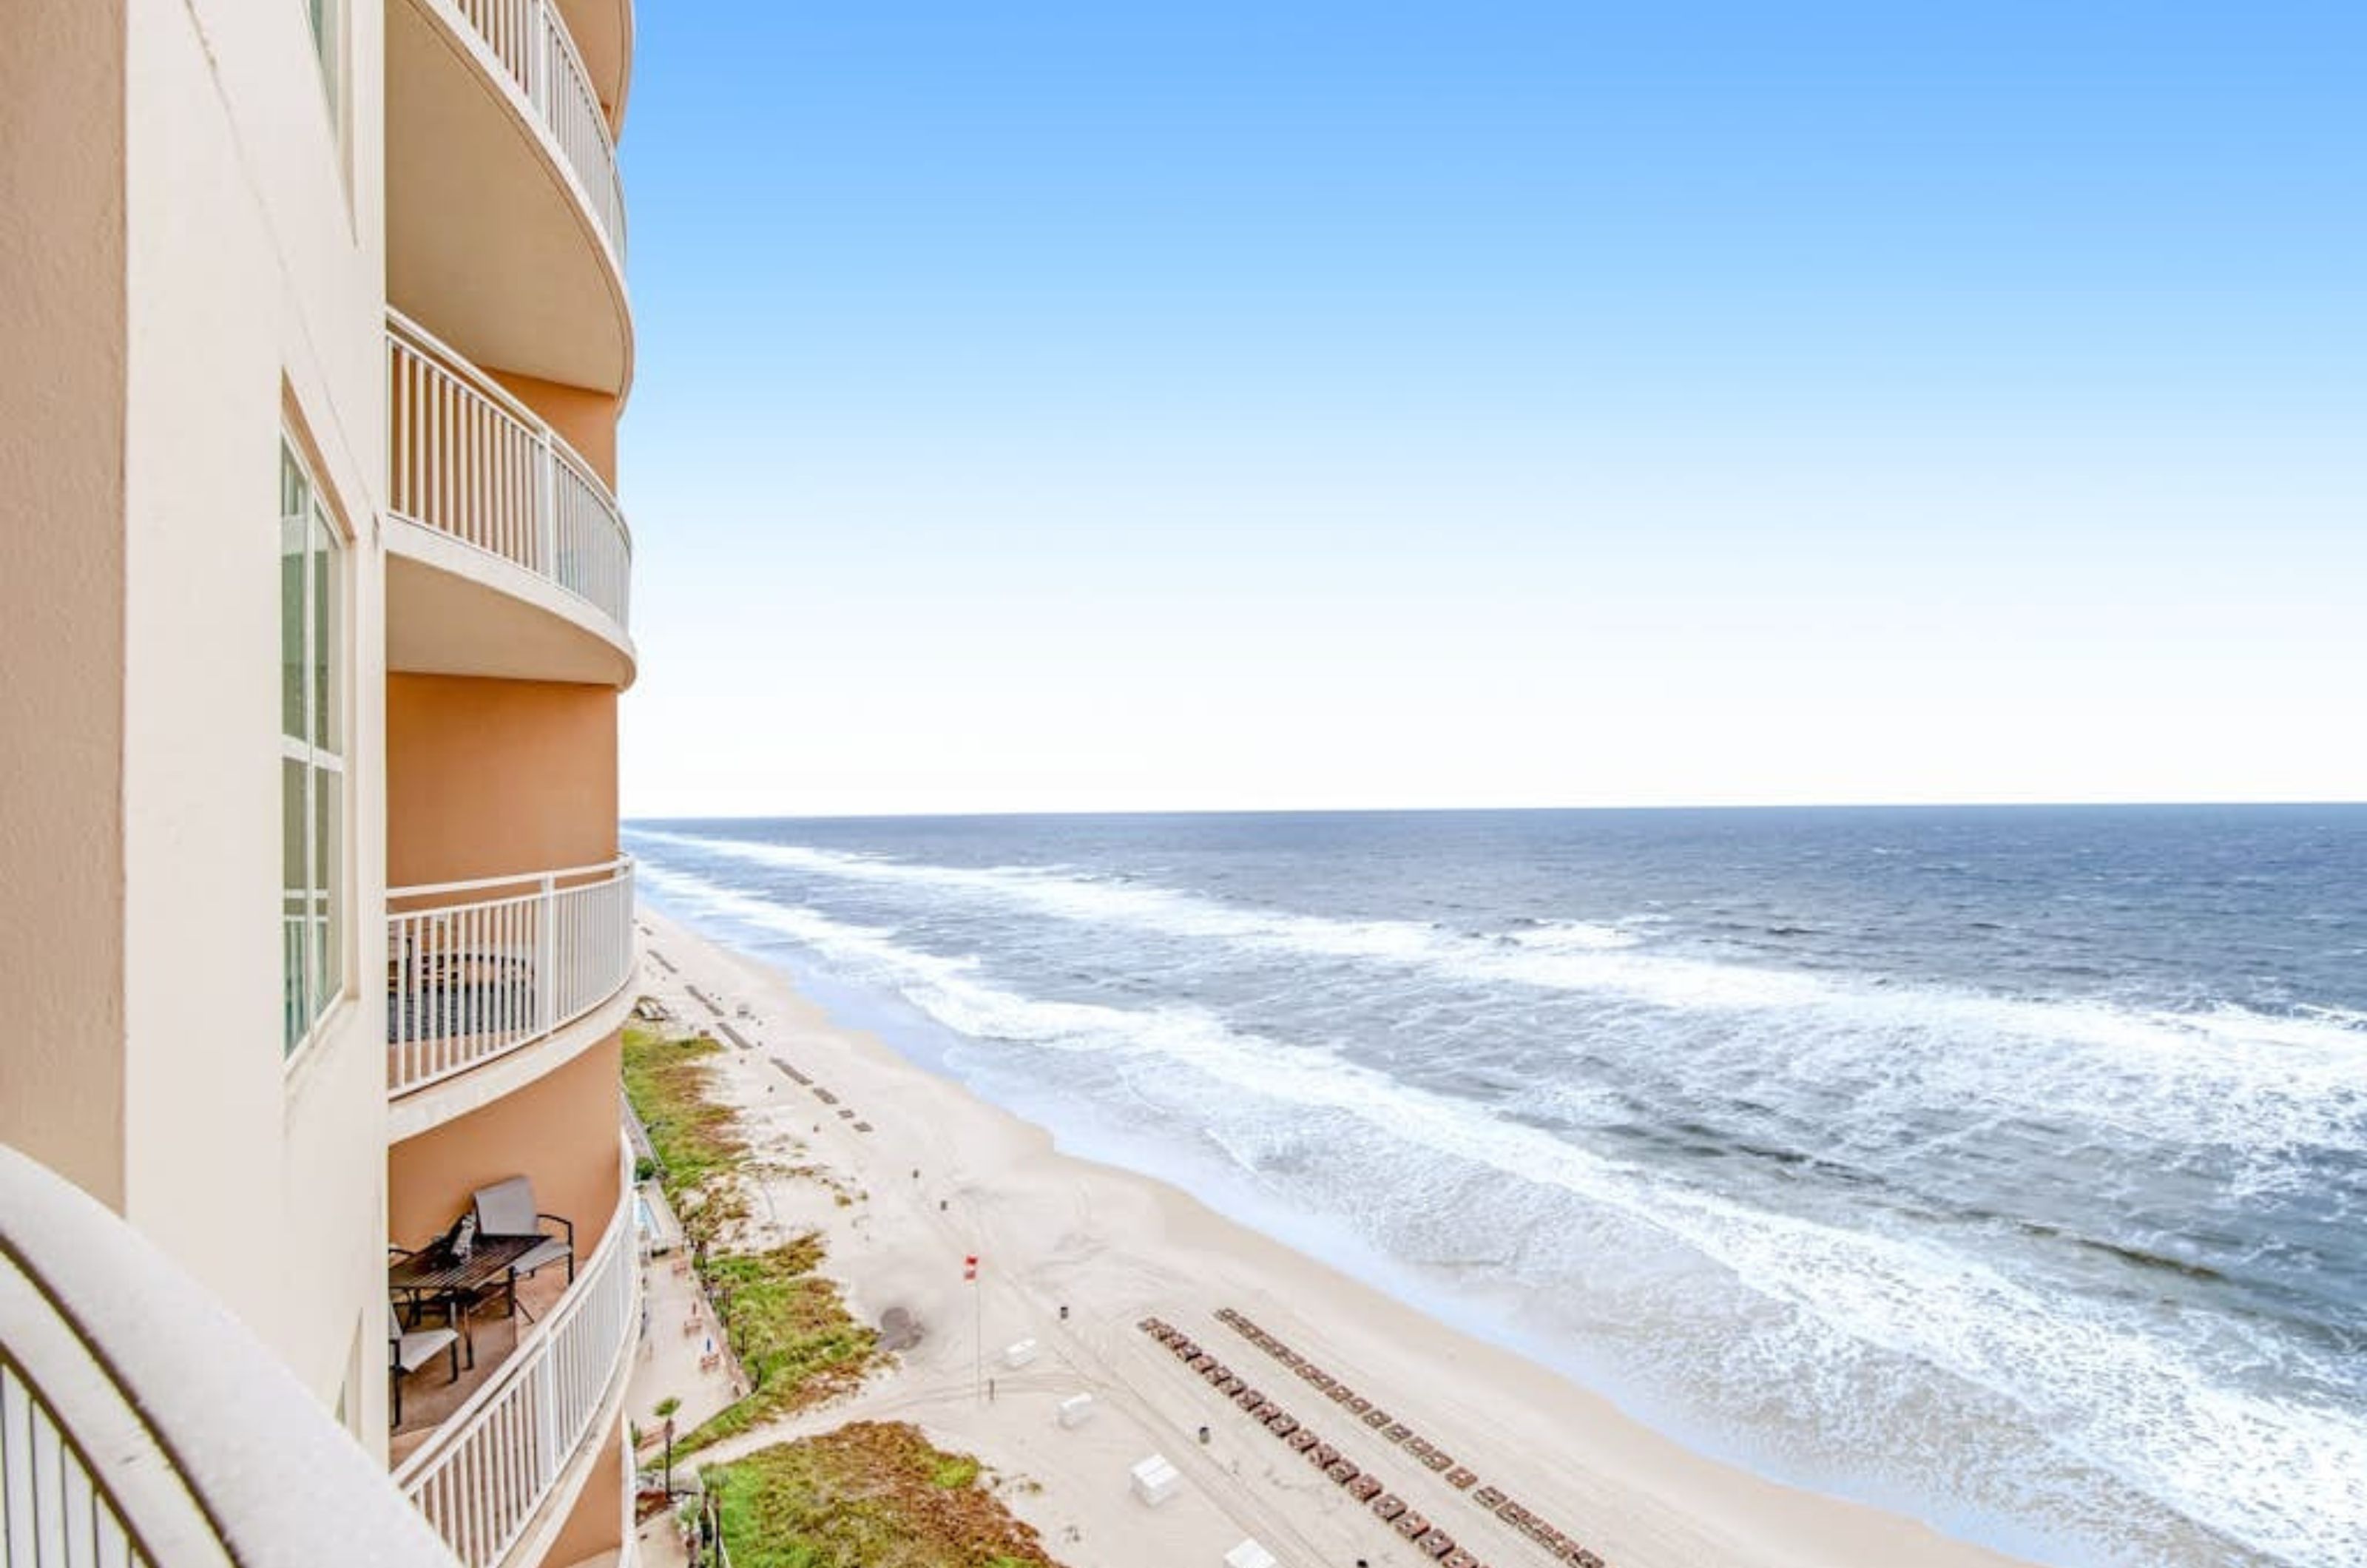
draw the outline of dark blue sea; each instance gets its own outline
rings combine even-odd
[[[627,831],[653,904],[778,964],[915,1058],[1053,1130],[1066,1149],[1153,1173],[1472,1329],[1554,1364],[1694,1445],[1781,1478],[1915,1513],[1950,1530],[2058,1563],[2367,1565],[2367,807],[1509,812],[650,822]]]

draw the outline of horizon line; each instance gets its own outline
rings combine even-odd
[[[2179,799],[1919,800],[1627,803],[1447,806],[1088,807],[844,811],[643,813],[619,816],[620,824],[696,821],[835,821],[1061,818],[1317,816],[1367,816],[1682,812],[2057,810],[2157,810],[2213,807],[2237,809],[2348,809],[2367,807],[2367,798],[2203,798]]]

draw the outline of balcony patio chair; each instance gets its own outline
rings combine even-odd
[[[515,1284],[552,1263],[564,1261],[568,1281],[573,1283],[575,1269],[573,1223],[561,1216],[538,1212],[530,1179],[519,1175],[475,1191],[471,1198],[481,1240],[536,1239],[536,1244],[511,1264],[509,1273],[512,1306],[532,1322],[533,1315],[517,1297]],[[545,1230],[545,1224],[560,1227],[557,1235]]]
[[[407,1317],[410,1327],[418,1329],[426,1312],[440,1311],[445,1315],[447,1325],[461,1333],[466,1368],[474,1369],[473,1337],[470,1331],[470,1322],[479,1308],[499,1292],[491,1291],[451,1289],[426,1294],[403,1292],[403,1300],[393,1303],[398,1318]],[[418,1256],[418,1251],[390,1243],[386,1251],[391,1260],[406,1260]]]
[[[456,1382],[460,1371],[460,1334],[452,1326],[405,1329],[398,1308],[390,1301],[388,1310],[390,1358],[391,1424],[399,1427],[402,1417],[402,1393],[404,1377],[429,1363],[440,1353],[449,1354],[450,1372],[447,1382]]]

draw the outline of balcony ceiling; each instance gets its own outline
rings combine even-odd
[[[520,567],[410,521],[391,516],[386,523],[387,667],[394,671],[548,681],[629,687],[637,661],[631,641],[617,624],[586,604]]]
[[[632,374],[631,320],[618,265],[554,142],[448,0],[399,0],[387,7],[387,125],[388,294],[392,304],[479,364],[623,397]]]

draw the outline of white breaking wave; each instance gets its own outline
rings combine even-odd
[[[2367,1021],[2333,1010],[2281,1018],[2234,1006],[2195,1012],[2125,1009],[2100,1001],[2026,1000],[1927,987],[1886,986],[1634,949],[1635,937],[1616,928],[1571,921],[1525,929],[1502,941],[1404,920],[1346,920],[1228,904],[1168,888],[1029,867],[959,868],[796,847],[640,829],[637,838],[810,874],[981,897],[1070,920],[1232,944],[1241,949],[1392,964],[1471,984],[1523,986],[1680,1011],[1751,1014],[1783,1026],[1786,1055],[1753,1069],[1878,1083],[1886,1092],[1930,1105],[1976,1103],[2043,1115],[2074,1105],[2083,1116],[2135,1134],[2228,1147],[2253,1163],[2246,1180],[2263,1190],[2291,1179],[2284,1156],[2309,1146],[2355,1146],[2367,1133]]]
[[[1508,933],[1508,940],[1518,947],[1545,953],[1591,952],[1614,951],[1637,946],[1641,939],[1635,933],[1614,926],[1590,922],[1560,920],[1546,921]]]
[[[1239,1032],[1197,1007],[1141,1010],[1024,998],[985,983],[977,964],[904,949],[887,929],[854,926],[653,865],[643,873],[655,890],[743,924],[789,938],[871,983],[886,986],[957,1033],[1139,1065],[1166,1079],[1177,1066],[1300,1119],[1313,1112],[1352,1119],[1396,1144],[1560,1191],[1594,1211],[1659,1234],[1724,1268],[1740,1286],[1785,1308],[1801,1326],[1803,1358],[1881,1354],[1935,1368],[2018,1407],[2034,1434],[2140,1492],[2258,1551],[2311,1568],[2367,1561],[2367,1425],[2355,1411],[2317,1407],[2231,1387],[2136,1322],[2076,1298],[2038,1292],[1931,1239],[1852,1231],[1739,1203],[1580,1148],[1467,1102],[1409,1085],[1332,1052]]]

